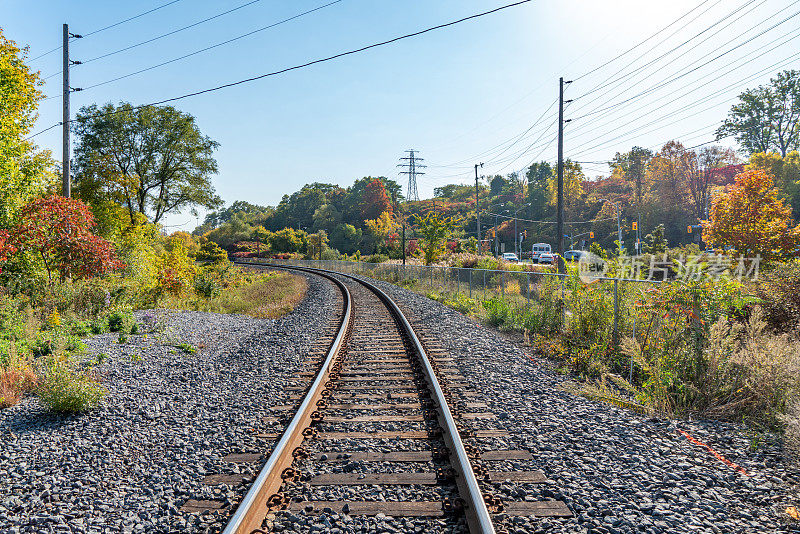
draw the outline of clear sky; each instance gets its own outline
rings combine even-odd
[[[348,185],[363,175],[385,175],[403,182],[396,166],[405,149],[416,148],[429,166],[419,181],[420,196],[430,197],[435,186],[471,180],[473,163],[486,162],[483,174],[506,173],[522,169],[534,160],[553,160],[556,156],[554,117],[559,75],[572,80],[565,97],[575,99],[566,109],[565,156],[584,162],[587,175],[607,174],[606,160],[634,145],[655,148],[674,137],[689,147],[712,141],[714,131],[741,90],[765,83],[780,70],[800,64],[800,0],[534,0],[529,3],[428,34],[319,65],[172,103],[195,116],[202,131],[221,144],[216,155],[220,170],[213,183],[226,203],[239,199],[270,206],[312,180]],[[512,0],[344,0],[281,25],[149,71],[71,95],[73,113],[84,104],[124,101],[144,104],[295,65],[498,7]],[[144,45],[72,68],[72,87],[86,87],[154,65],[252,31],[325,4],[332,0],[260,0],[219,18]],[[64,21],[74,33],[85,34],[159,6],[168,0],[111,1],[89,0],[1,0],[0,23],[7,37],[30,47],[30,59],[59,46]],[[72,59],[85,61],[243,5],[252,0],[180,0],[154,12],[70,43]],[[54,97],[41,103],[37,131],[61,120],[60,49],[31,63],[47,78],[44,93]],[[56,128],[35,138],[60,160],[60,128]],[[192,229],[195,220],[187,212],[167,219],[173,229]],[[617,57],[649,37],[643,45]]]

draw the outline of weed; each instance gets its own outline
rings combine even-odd
[[[96,355],[93,361],[93,366],[98,366],[104,363],[109,358],[108,354],[104,353],[101,352]]]
[[[130,332],[131,335],[135,335],[139,333],[139,327],[138,323],[135,322],[131,325]]]
[[[27,363],[4,368],[0,368],[0,408],[5,408],[17,404],[25,394],[30,392],[35,388],[37,381],[36,375],[31,367]]]
[[[182,351],[186,354],[194,355],[198,352],[198,348],[190,344],[184,342],[176,345],[176,348],[180,349]]]
[[[118,342],[119,344],[123,344],[128,342],[129,338],[127,334],[121,332],[118,337]]]
[[[58,413],[81,413],[97,407],[108,392],[99,382],[92,370],[78,370],[71,360],[63,358],[53,358],[47,367],[45,375],[35,391],[41,402],[51,410]]]
[[[496,297],[483,302],[483,307],[486,312],[486,320],[491,326],[498,327],[507,323],[511,315],[511,307],[507,301]]]
[[[108,316],[108,325],[109,331],[114,332],[119,332],[123,327],[125,323],[125,316],[123,313],[116,311],[118,312],[114,312]]]

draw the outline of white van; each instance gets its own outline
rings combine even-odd
[[[552,253],[551,246],[546,243],[537,243],[532,245],[532,260],[535,264],[539,262],[539,256],[543,253]]]

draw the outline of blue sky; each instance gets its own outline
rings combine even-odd
[[[506,173],[522,169],[534,159],[555,159],[553,107],[536,123],[557,96],[558,76],[574,79],[566,98],[578,98],[568,107],[565,155],[584,162],[587,175],[608,172],[603,162],[634,145],[656,148],[674,137],[691,146],[713,140],[713,130],[743,89],[765,83],[779,70],[797,65],[800,48],[800,3],[796,0],[674,0],[667,2],[572,0],[537,0],[443,30],[309,68],[173,103],[196,117],[202,131],[220,143],[215,187],[227,203],[240,199],[273,206],[285,195],[314,180],[346,185],[365,175],[385,175],[399,180],[396,166],[405,149],[416,148],[430,166],[419,182],[420,196],[429,197],[436,185],[469,181],[474,163],[485,161],[484,173]],[[344,0],[314,13],[201,54],[122,80],[72,95],[73,112],[84,104],[126,101],[143,104],[298,64],[507,4],[503,0],[437,1]],[[157,41],[72,69],[72,86],[85,87],[177,57],[325,4],[325,0],[259,1],[220,18]],[[71,32],[85,34],[167,2],[163,0],[124,2],[79,0],[2,0],[0,23],[7,37],[30,47],[31,58],[60,45],[62,23],[69,23]],[[72,59],[89,59],[231,9],[248,1],[181,0],[167,7],[71,44]],[[61,120],[60,75],[47,79],[44,93],[57,96],[41,103],[38,130]],[[60,71],[60,50],[31,63],[46,77]],[[60,159],[60,130],[56,128],[36,138]],[[193,228],[195,219],[186,213],[168,217],[173,229]],[[692,10],[688,15],[627,55],[601,66]],[[588,93],[609,78],[613,85]],[[689,44],[668,52],[691,37]]]

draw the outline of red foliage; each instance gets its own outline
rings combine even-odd
[[[17,250],[15,246],[10,243],[10,236],[8,232],[0,229],[0,262],[3,262],[7,260],[8,256],[14,254]],[[0,267],[0,273],[2,270]]]
[[[22,250],[33,250],[43,262],[50,278],[53,270],[57,270],[61,277],[87,278],[125,266],[117,260],[113,245],[91,232],[96,225],[93,215],[83,202],[55,195],[51,195],[31,201],[23,207],[19,223],[12,229],[9,239],[15,248]]]
[[[458,242],[456,241],[448,241],[446,245],[447,249],[451,252],[455,252],[456,249],[458,245]]]
[[[366,186],[362,197],[361,208],[361,215],[363,220],[371,220],[376,219],[384,212],[392,213],[392,208],[390,200],[386,192],[383,182],[379,179],[375,179]]]
[[[397,232],[393,232],[388,235],[387,240],[387,246],[391,248],[395,248],[399,247],[399,243],[400,237],[398,233]]]
[[[735,177],[744,171],[745,164],[735,164],[723,167],[707,170],[709,174],[709,183],[719,186],[723,186],[732,185],[735,181]]]
[[[419,248],[419,245],[418,240],[414,239],[411,240],[406,243],[406,254],[409,255],[414,255],[418,252]]]

